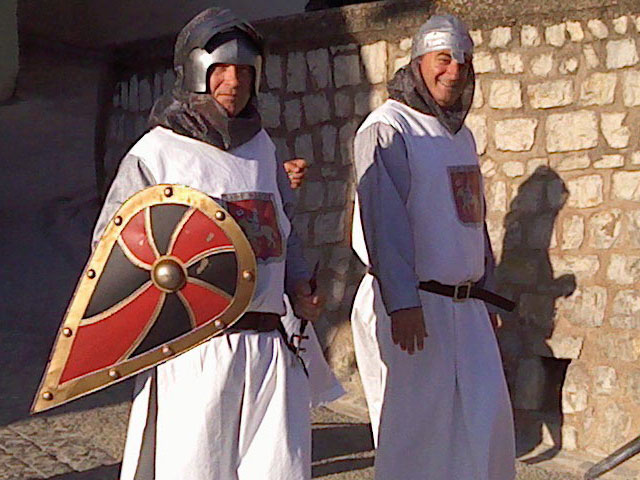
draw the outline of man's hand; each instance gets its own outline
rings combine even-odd
[[[313,322],[318,319],[324,303],[324,297],[316,292],[312,292],[311,287],[307,281],[299,281],[294,287],[292,296],[290,297],[294,313],[297,317],[308,321]]]
[[[284,163],[284,168],[288,176],[290,183],[292,189],[298,189],[302,184],[306,173],[307,165],[306,160],[302,159],[293,159]]]
[[[391,333],[394,344],[399,345],[402,350],[412,355],[416,349],[421,351],[424,347],[424,339],[428,336],[425,326],[422,309],[420,306],[414,308],[402,309],[391,313]]]

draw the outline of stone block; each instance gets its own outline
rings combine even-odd
[[[516,161],[507,161],[502,166],[502,171],[507,177],[514,178],[518,177],[523,176],[525,172],[525,168],[523,163]]]
[[[334,57],[334,80],[336,88],[340,88],[340,87],[359,84],[361,81],[359,60],[359,56],[355,55],[342,55]]]
[[[613,315],[609,317],[609,324],[614,328],[619,329],[632,330],[636,330],[640,329],[640,316],[636,315],[635,316],[621,315]]]
[[[597,39],[602,39],[607,38],[608,34],[608,29],[606,25],[601,20],[597,19],[592,19],[587,22],[587,26],[592,35]]]
[[[606,357],[612,360],[618,360],[628,362],[636,362],[640,357],[640,335],[631,332],[615,333],[610,332],[606,335],[601,335],[596,339]]]
[[[589,236],[590,238],[589,245],[595,248],[602,249],[607,249],[612,247],[616,242],[620,235],[622,224],[622,212],[618,209],[613,209],[607,211],[599,212],[593,215],[589,221]]]
[[[634,255],[612,254],[610,258],[609,266],[607,270],[607,278],[613,282],[620,285],[626,285],[637,284],[640,280],[640,256]]]
[[[282,86],[282,58],[277,55],[267,55],[265,61],[265,75],[267,84],[269,88],[274,89],[280,89]]]
[[[520,81],[514,80],[509,80],[499,79],[497,80],[493,80],[490,85],[489,104],[493,109],[516,109],[522,107],[522,98]]]
[[[294,92],[298,93],[305,92],[307,88],[306,78],[307,74],[307,69],[305,56],[303,52],[292,52],[288,54],[287,65],[287,92]]]
[[[566,185],[569,192],[569,197],[567,203],[568,206],[576,208],[588,208],[603,204],[603,178],[599,175],[585,175],[567,181]]]
[[[533,174],[538,168],[543,167],[549,167],[549,160],[543,157],[541,158],[534,158],[527,161],[526,171],[528,175]]]
[[[319,93],[317,94],[306,95],[303,99],[304,108],[307,125],[315,125],[322,122],[330,120],[330,108],[329,103],[324,93]]]
[[[351,121],[341,127],[339,131],[339,143],[342,162],[345,165],[351,164],[353,160],[353,141],[359,125],[358,121]]]
[[[615,90],[617,82],[617,77],[615,73],[594,73],[585,79],[581,86],[580,102],[584,105],[606,105],[614,103]]]
[[[546,122],[546,147],[548,152],[562,152],[580,150],[596,147],[598,143],[598,134],[597,117],[595,112],[583,110],[575,112],[549,115]]]
[[[629,241],[631,246],[636,248],[640,248],[640,210],[632,210],[628,209],[625,213],[625,221],[626,229]]]
[[[278,128],[280,125],[280,116],[281,110],[278,96],[268,93],[260,93],[258,97],[259,99],[259,107],[263,125],[267,128]]]
[[[600,327],[604,321],[607,302],[607,292],[605,288],[601,287],[578,287],[571,296],[558,298],[555,306],[557,310],[558,318],[565,319],[576,326],[589,327]],[[560,272],[554,270],[554,275],[558,276]],[[577,275],[585,272],[576,272]],[[590,274],[593,272],[586,272]]]
[[[399,44],[399,48],[404,51],[410,51],[412,47],[412,38],[410,37],[406,37],[401,40]]]
[[[490,48],[506,48],[510,42],[512,38],[512,33],[510,27],[499,27],[492,30],[490,34]]]
[[[348,93],[339,91],[335,94],[334,99],[334,103],[336,115],[341,118],[350,118],[353,114],[354,108],[354,104],[352,96]]]
[[[531,249],[545,250],[555,247],[554,240],[555,235],[554,228],[555,215],[551,213],[536,213],[534,217],[528,219],[524,225],[527,246]],[[551,314],[544,317],[546,318],[550,318]]]
[[[628,389],[631,398],[636,405],[640,405],[640,369],[630,369],[627,374],[627,379]]]
[[[546,339],[545,344],[546,342],[545,352],[535,352],[542,356],[547,357],[561,359],[579,359],[583,347],[584,337],[554,335],[550,338]]]
[[[611,395],[617,387],[617,374],[615,369],[609,366],[597,366],[593,369],[594,387],[594,393],[602,395]]]
[[[625,34],[627,31],[629,23],[629,17],[625,15],[614,19],[613,20],[612,22],[614,27],[615,32],[621,35]]]
[[[476,148],[478,155],[484,154],[486,150],[488,139],[488,133],[486,117],[484,115],[476,114],[471,114],[467,116],[465,123],[472,133],[476,144]]]
[[[557,47],[561,47],[564,45],[566,37],[566,26],[565,22],[560,24],[552,25],[545,28],[545,39],[547,44]]]
[[[579,62],[577,58],[572,57],[562,61],[559,68],[560,73],[564,75],[572,73],[575,73],[579,66]]]
[[[160,72],[156,72],[154,75],[153,82],[153,99],[154,101],[158,99],[159,99],[163,92],[162,87],[162,76]]]
[[[534,47],[540,45],[541,41],[539,33],[537,27],[530,25],[523,25],[521,31],[520,39],[522,47]]]
[[[475,53],[472,60],[475,73],[478,74],[494,72],[496,71],[496,62],[491,52],[485,52],[483,51]]]
[[[639,60],[637,48],[634,38],[626,38],[628,39],[616,40],[611,40],[607,42],[606,49],[607,54],[606,65],[608,69],[616,69],[636,65]]]
[[[506,186],[505,182],[498,181],[491,183],[488,187],[487,202],[487,206],[488,212],[507,212],[507,193]]]
[[[585,229],[583,216],[577,215],[573,215],[570,217],[564,218],[562,224],[562,239],[561,248],[564,250],[580,248],[583,242]]]
[[[574,101],[573,80],[557,80],[531,85],[529,85],[527,89],[531,106],[536,109],[545,109],[569,105]]]
[[[162,83],[163,87],[162,88],[163,92],[167,92],[171,90],[173,87],[175,83],[176,78],[173,69],[167,69],[164,73],[162,79]]]
[[[640,292],[637,290],[622,290],[617,293],[614,299],[613,306],[613,313],[619,315],[636,316],[640,316]]]
[[[502,151],[530,151],[535,141],[535,132],[538,122],[536,119],[518,118],[497,121],[495,127],[495,137],[496,148]]]
[[[561,409],[563,414],[572,414],[582,412],[587,409],[588,403],[588,397],[590,380],[589,375],[585,367],[581,363],[573,362],[568,366],[562,390]]]
[[[562,449],[570,452],[578,450],[578,432],[576,428],[572,426],[564,425],[561,427],[562,443]]]
[[[584,32],[580,22],[566,21],[566,29],[572,42],[580,42],[584,40]]]
[[[600,60],[597,53],[592,45],[586,45],[583,49],[583,54],[585,58],[587,65],[590,69],[594,69],[599,66]]]
[[[358,48],[358,45],[354,43],[349,43],[351,44],[332,46],[330,47],[330,51],[332,55],[340,54],[345,53],[353,53],[357,52]]]
[[[315,211],[320,210],[324,203],[324,198],[325,186],[323,182],[315,181],[304,183],[303,188],[304,195],[303,196],[304,200],[303,204],[305,211]]]
[[[401,57],[398,57],[394,60],[393,71],[394,74],[403,67],[409,64],[411,58],[409,54],[406,55]]]
[[[285,102],[284,108],[284,112],[285,122],[287,130],[292,131],[300,128],[302,115],[302,106],[300,100],[296,99],[292,99]]]
[[[386,98],[386,92],[381,89],[374,89],[372,90],[358,93],[355,97],[355,111],[356,115],[364,116],[366,115],[383,103]]]
[[[331,212],[318,215],[314,224],[314,232],[315,236],[314,243],[317,246],[327,244],[337,243],[343,241],[345,236],[345,214],[344,210],[339,212]]]
[[[322,48],[320,49],[312,50],[307,52],[306,55],[307,62],[313,86],[317,89],[322,89],[331,85],[331,70],[329,60],[329,53],[327,49]]]
[[[348,185],[347,181],[331,181],[327,183],[327,200],[326,204],[330,207],[341,207],[345,205],[347,199]]]
[[[521,55],[517,53],[508,51],[506,52],[501,52],[499,55],[499,60],[502,71],[507,74],[513,74],[522,73],[524,70],[524,66]]]
[[[624,157],[621,155],[603,155],[600,160],[595,161],[593,165],[595,169],[606,169],[622,167],[624,164]]]
[[[540,410],[544,404],[544,399],[546,379],[546,373],[541,358],[537,357],[521,359],[519,362],[516,383],[514,403],[514,408],[525,410]]]
[[[590,154],[584,153],[580,154],[571,154],[565,155],[558,159],[554,159],[554,162],[551,164],[559,171],[566,171],[579,170],[587,168],[590,166],[591,162],[589,155]]]
[[[470,36],[474,45],[475,48],[483,43],[482,31],[480,30],[473,30],[469,31]]]
[[[550,260],[555,279],[565,275],[575,276],[578,286],[591,279],[597,274],[600,267],[600,261],[598,255],[550,255]],[[606,305],[606,289],[599,287],[585,287],[583,292],[578,288],[572,300],[573,303],[579,300],[579,304],[594,305],[602,306],[602,317],[604,314],[604,308]]]
[[[490,178],[494,176],[497,172],[497,163],[490,158],[483,156],[480,161],[480,165],[482,176],[485,178]]]
[[[322,153],[323,155],[322,162],[326,162],[330,163],[336,161],[336,150],[337,132],[337,128],[332,125],[324,125],[321,129]]]
[[[640,165],[640,152],[633,152],[631,156],[631,164],[634,165]]]
[[[476,80],[476,84],[474,90],[474,94],[471,108],[473,109],[477,109],[481,108],[484,104],[484,98],[481,86],[481,82],[478,80]]]
[[[129,80],[128,91],[128,110],[133,113],[140,111],[139,94],[139,85],[138,78],[135,73]]]
[[[548,76],[551,71],[553,67],[553,54],[548,53],[539,55],[533,58],[531,62],[531,70],[533,74],[537,76],[544,77]]]
[[[628,107],[636,106],[640,106],[640,71],[632,70],[623,72],[623,97],[624,105]]]
[[[313,144],[311,135],[307,134],[303,134],[296,137],[294,145],[295,150],[295,154],[297,158],[304,158],[310,164],[314,164],[314,157]]]
[[[613,197],[622,200],[628,200],[637,202],[640,201],[640,171],[627,171],[623,172],[614,172],[612,179],[612,191]]]
[[[290,151],[285,138],[276,137],[272,137],[272,140],[275,145],[276,149],[276,155],[281,159],[287,159],[291,158]]]
[[[386,80],[387,70],[387,45],[385,41],[378,41],[377,43],[362,46],[360,52],[361,56],[366,78],[370,84],[376,84],[384,82]]]

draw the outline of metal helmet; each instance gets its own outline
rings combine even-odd
[[[174,67],[177,74],[177,86],[186,91],[196,93],[206,93],[208,89],[208,76],[211,68],[214,64],[221,63],[252,66],[255,71],[254,87],[257,94],[261,76],[263,56],[263,41],[261,37],[250,24],[236,17],[229,9],[210,8],[200,13],[185,26],[178,36],[176,43],[174,55]]]
[[[436,51],[447,50],[451,50],[452,57],[459,63],[465,63],[465,55],[470,56],[473,54],[473,42],[469,34],[467,26],[457,17],[450,15],[440,15],[432,17],[422,25],[413,39],[411,58],[413,60],[427,53]]]

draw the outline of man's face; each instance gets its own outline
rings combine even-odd
[[[229,116],[233,117],[240,113],[246,106],[251,96],[251,92],[253,85],[253,67],[246,65],[222,64],[215,65],[209,78],[210,95],[225,109]]]
[[[420,73],[425,84],[435,101],[442,107],[446,108],[452,106],[458,99],[462,93],[466,84],[469,69],[470,61],[465,58],[465,64],[459,64],[451,55],[451,50],[444,50],[442,51],[430,52],[422,56],[420,60]]]

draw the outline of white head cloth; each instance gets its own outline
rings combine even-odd
[[[452,57],[459,63],[465,63],[465,55],[470,56],[473,54],[473,44],[466,25],[461,20],[454,16],[450,15],[440,15],[432,17],[422,25],[413,40],[411,60],[430,52],[446,50],[451,50]]]

